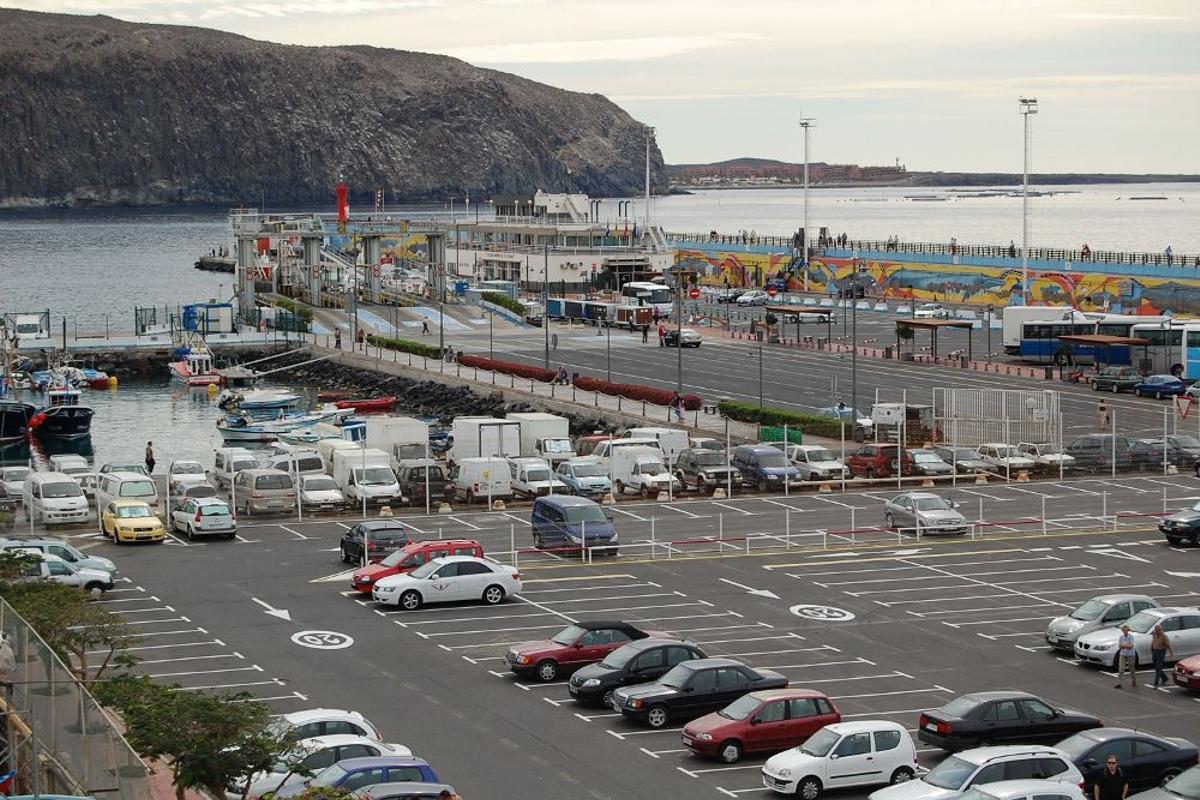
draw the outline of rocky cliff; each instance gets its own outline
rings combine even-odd
[[[277,45],[201,28],[132,24],[110,18],[46,14],[0,9],[0,206],[180,203],[330,203],[333,184],[343,175],[359,201],[369,198],[375,187],[386,187],[390,201],[549,191],[583,191],[598,197],[640,193],[644,178],[644,127],[603,96],[565,91],[442,56],[365,47],[304,47]],[[666,188],[661,155],[655,145],[651,154],[655,186]]]

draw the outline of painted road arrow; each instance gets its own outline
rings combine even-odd
[[[266,614],[273,616],[286,621],[291,621],[290,613],[284,609],[278,609],[263,601],[257,598],[250,598],[256,603],[264,608]]]
[[[750,594],[776,600],[780,599],[778,595],[768,590],[757,589],[723,578],[717,579],[728,584],[744,590]]]
[[[1165,571],[1165,574],[1176,577],[1187,578],[1200,578],[1200,572],[1187,572]]]

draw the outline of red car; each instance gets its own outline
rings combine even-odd
[[[824,726],[842,721],[840,713],[825,694],[800,687],[753,692],[743,696],[720,711],[706,715],[687,724],[681,734],[683,744],[696,755],[718,759],[725,763],[733,763],[749,752],[776,753],[799,745]]]
[[[371,596],[375,582],[385,577],[410,572],[433,558],[455,555],[484,556],[483,548],[477,540],[427,540],[410,542],[402,548],[394,551],[381,561],[356,570],[351,577],[352,590]]]
[[[524,642],[512,645],[506,654],[505,659],[511,670],[520,677],[535,677],[542,682],[548,682],[587,665],[601,661],[611,652],[630,642],[651,637],[667,638],[669,634],[644,631],[626,623],[617,621],[581,621],[565,628],[548,640]]]
[[[873,478],[891,477],[896,474],[899,446],[895,444],[865,444],[846,458],[846,465],[854,476]],[[901,466],[904,475],[913,475],[913,465],[909,455],[906,451],[901,454],[902,462]]]
[[[1194,656],[1176,661],[1173,675],[1175,684],[1188,690],[1200,690],[1200,656]]]

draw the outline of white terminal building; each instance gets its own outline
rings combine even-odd
[[[525,290],[540,290],[547,281],[551,289],[569,292],[600,288],[615,288],[629,281],[646,281],[669,272],[675,256],[659,228],[624,219],[613,222],[600,220],[601,201],[589,199],[586,194],[553,194],[539,191],[530,196],[497,196],[489,201],[493,214],[483,217],[466,213],[454,217],[446,232],[445,258],[448,273],[477,282],[489,280],[513,281]]]

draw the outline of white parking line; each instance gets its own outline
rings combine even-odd
[[[671,504],[661,506],[662,508],[677,512],[691,518],[706,518],[702,515],[693,513],[677,505]]]
[[[467,521],[458,516],[451,515],[446,518],[473,530],[479,530],[482,528]]]
[[[245,667],[240,667],[210,670],[203,670],[169,673],[151,674],[147,677],[154,678],[178,677],[198,675],[215,674],[230,672],[240,672],[249,671],[262,672],[263,668],[257,665],[252,665]]]
[[[718,501],[712,501],[712,504],[747,516],[751,516],[755,515],[754,512],[748,511],[732,505]]]
[[[317,537],[310,537],[300,533],[287,525],[277,524],[277,527],[293,535],[299,540],[309,540]]]
[[[648,519],[632,512],[619,508],[615,505],[610,505],[609,507],[615,512],[631,517],[639,521],[648,522]]]
[[[215,654],[174,658],[165,659],[145,660],[137,662],[139,666],[154,664],[206,660],[225,658],[236,658],[244,660],[244,656],[238,653],[230,652],[232,653]]]

